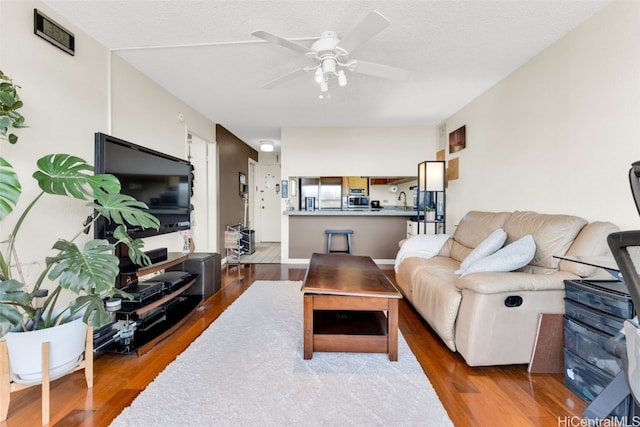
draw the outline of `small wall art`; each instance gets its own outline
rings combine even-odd
[[[449,164],[447,170],[447,176],[448,180],[455,180],[459,178],[459,158],[454,158],[449,160]]]
[[[460,151],[466,147],[466,125],[465,125],[450,133],[449,136],[449,153],[454,153]]]
[[[242,172],[239,172],[239,194],[240,196],[244,196],[247,192],[247,185],[246,174]]]

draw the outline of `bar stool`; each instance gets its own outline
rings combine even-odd
[[[329,229],[324,231],[327,235],[327,253],[348,253],[350,256],[352,253],[352,246],[351,235],[353,234],[353,230],[347,230]],[[342,235],[346,236],[347,240],[347,250],[332,250],[332,236],[335,235]]]

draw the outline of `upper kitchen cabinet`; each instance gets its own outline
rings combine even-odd
[[[403,184],[413,182],[415,185],[416,181],[416,176],[404,176],[400,177],[370,177],[370,185],[393,185],[397,186]]]
[[[369,193],[369,177],[351,176],[347,176],[343,181],[343,183],[346,182],[347,186],[345,194],[352,195],[356,195],[367,196]],[[345,189],[343,187],[343,192]]]

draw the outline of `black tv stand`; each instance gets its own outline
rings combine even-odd
[[[154,281],[155,277],[151,277],[147,282],[138,280],[152,274],[181,264],[188,258],[188,254],[170,253],[165,260],[139,269],[128,274],[130,281],[128,286],[123,286],[122,290],[126,292],[128,288],[136,292],[136,301],[123,300],[121,307],[114,312],[115,322],[113,327],[119,331],[111,338],[110,343],[97,350],[127,354],[136,353],[140,356],[151,350],[154,346],[177,330],[189,317],[202,300],[201,296],[188,294],[187,290],[195,284],[198,274],[188,273],[173,283],[158,282]]]

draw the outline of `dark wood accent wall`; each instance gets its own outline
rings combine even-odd
[[[219,198],[218,202],[219,210],[218,215],[219,221],[218,244],[220,252],[224,256],[224,233],[227,225],[234,225],[242,222],[244,205],[242,198],[239,194],[238,173],[243,171],[249,179],[248,170],[248,158],[258,161],[258,152],[252,148],[221,125],[216,125],[216,138],[218,150],[218,171]]]

